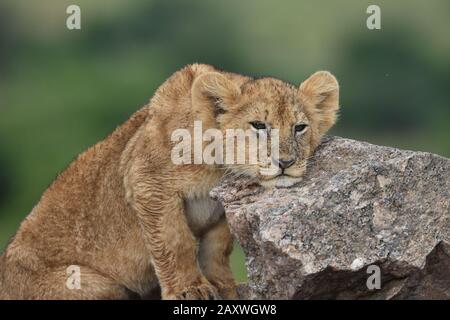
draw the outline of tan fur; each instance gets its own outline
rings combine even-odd
[[[158,89],[148,105],[140,110],[104,140],[80,155],[48,188],[37,205],[23,222],[0,260],[0,299],[126,299],[135,294],[144,297],[159,284],[164,299],[236,298],[235,285],[229,266],[229,258],[232,248],[232,239],[220,205],[208,199],[208,193],[224,174],[224,168],[210,165],[173,165],[169,155],[174,144],[170,139],[172,131],[179,128],[192,129],[194,120],[203,120],[203,130],[210,128],[249,128],[249,121],[262,120],[281,130],[281,156],[296,156],[296,164],[288,170],[290,177],[259,177],[254,166],[233,166],[230,171],[253,175],[268,185],[282,179],[299,179],[304,170],[305,162],[318,144],[321,136],[334,122],[338,104],[338,89],[336,80],[327,72],[316,73],[298,88],[273,78],[254,79],[236,74],[219,71],[210,66],[195,64],[184,68],[173,75]],[[81,289],[68,289],[66,285],[68,277],[67,268],[73,264],[81,267]],[[293,138],[292,126],[299,121],[307,122],[310,128],[300,137]]]

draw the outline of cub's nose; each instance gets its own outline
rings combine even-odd
[[[276,160],[274,159],[276,164],[278,164],[279,168],[284,169],[289,168],[291,166],[295,163],[295,159],[280,159]]]

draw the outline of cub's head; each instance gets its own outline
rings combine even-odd
[[[320,142],[321,137],[335,123],[339,106],[339,86],[335,77],[327,71],[320,71],[315,73],[297,87],[277,79],[271,78],[266,78],[244,81],[240,84],[230,76],[215,72],[203,74],[195,80],[192,89],[192,102],[196,110],[215,122],[214,126],[219,129],[225,134],[227,129],[242,129],[256,136],[266,133],[268,137],[267,157],[269,161],[250,164],[248,160],[245,164],[229,164],[225,166],[236,175],[243,174],[256,178],[261,185],[268,187],[274,186],[283,187],[290,186],[300,181],[305,171],[308,160]],[[270,149],[271,134],[274,129],[278,129],[279,142],[278,155]],[[269,167],[273,169],[264,171]]]

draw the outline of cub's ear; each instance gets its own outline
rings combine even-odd
[[[335,77],[330,73],[326,71],[318,71],[312,75],[299,86],[299,98],[304,104],[306,111],[311,114],[311,117],[315,118],[318,122],[318,130],[321,135],[325,133],[336,122],[337,114],[339,107],[339,84]]]
[[[219,115],[232,109],[241,93],[239,87],[220,73],[214,72],[210,72],[202,75],[195,79],[192,86],[191,93],[192,104],[196,113],[201,115],[207,112],[215,118]]]

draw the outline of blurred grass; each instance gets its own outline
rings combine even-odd
[[[58,172],[64,169],[76,155],[104,137],[150,99],[155,89],[172,73],[187,63],[200,62],[209,63],[228,70],[256,76],[271,75],[297,84],[316,70],[327,69],[336,74],[341,84],[341,119],[331,133],[384,145],[450,155],[450,90],[450,2],[443,0],[422,1],[418,0],[378,1],[382,11],[382,30],[370,31],[365,27],[366,9],[371,2],[357,0],[283,1],[283,6],[274,0],[222,1],[157,1],[137,0],[125,2],[117,0],[77,1],[82,11],[82,31],[70,31],[65,28],[65,9],[73,1],[59,0],[28,1],[24,0],[4,0],[0,5],[0,249],[4,246]],[[233,252],[233,272],[240,281],[246,278],[242,250],[238,249]]]

